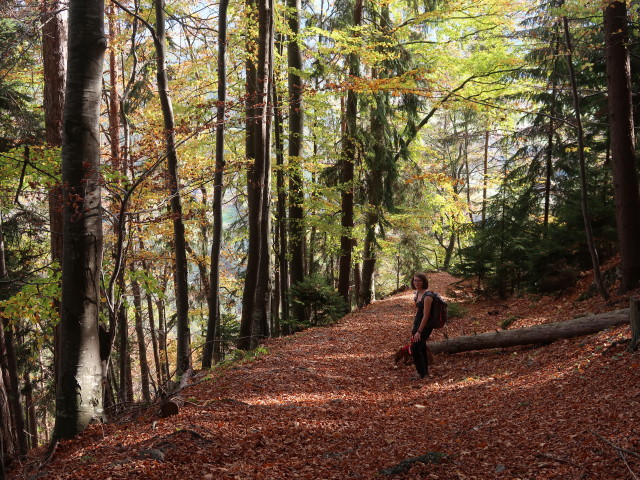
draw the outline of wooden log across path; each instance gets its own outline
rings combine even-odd
[[[581,317],[565,321],[551,323],[510,330],[497,331],[472,335],[450,338],[444,341],[432,342],[428,344],[433,353],[456,353],[477,350],[509,347],[522,345],[547,344],[557,340],[596,333],[609,327],[624,325],[630,323],[629,309],[615,311]]]

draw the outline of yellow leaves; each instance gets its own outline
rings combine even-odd
[[[565,153],[574,153],[579,151],[578,147],[566,147],[565,149]],[[584,152],[590,152],[591,150],[591,148],[586,146],[584,148]]]

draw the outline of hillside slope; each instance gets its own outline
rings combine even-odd
[[[131,421],[92,427],[77,439],[61,444],[50,462],[37,472],[33,469],[42,458],[32,458],[13,478],[90,479],[298,479],[371,479],[376,478],[483,479],[634,479],[629,470],[640,474],[640,460],[629,454],[623,462],[617,449],[640,451],[637,427],[640,417],[640,359],[613,342],[630,337],[628,326],[535,348],[527,347],[439,356],[426,383],[412,384],[413,366],[394,368],[391,354],[407,340],[413,316],[410,291],[378,302],[348,316],[332,327],[314,328],[291,337],[268,341],[269,352],[252,362],[199,375],[200,382],[184,391],[188,401],[177,416],[160,420],[155,407],[133,413]],[[466,301],[468,312],[464,318],[452,320],[446,331],[449,336],[492,330],[509,320],[513,327],[569,318],[572,314],[614,307],[625,299],[615,299],[609,306],[594,298],[591,303],[577,302],[572,298],[523,298],[505,302],[476,301],[446,274],[431,274],[431,288]],[[447,455],[438,463],[422,463],[429,458],[428,451]],[[439,329],[431,339],[440,339],[445,332]]]

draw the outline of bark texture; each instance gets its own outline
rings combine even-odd
[[[98,319],[100,304],[100,271],[102,256],[102,227],[99,164],[100,157],[99,122],[104,57],[106,46],[104,31],[104,2],[100,0],[70,0],[69,5],[69,28],[67,82],[65,99],[62,157],[64,211],[62,295],[59,354],[60,360],[56,392],[56,413],[54,439],[69,438],[84,430],[91,421],[102,417],[102,371],[98,330]]]
[[[456,353],[468,351],[537,344],[547,344],[560,339],[593,334],[610,327],[622,325],[629,323],[629,309],[583,317],[561,322],[540,325],[518,329],[492,332],[474,335],[451,338],[443,341],[429,343],[429,347],[433,353]]]
[[[608,112],[610,128],[611,153],[617,229],[621,258],[622,280],[621,291],[632,289],[640,284],[640,215],[640,194],[636,164],[633,110],[631,96],[631,74],[628,45],[629,41],[629,33],[626,2],[615,1],[610,3],[604,10],[606,62],[608,89]]]
[[[227,89],[226,78],[227,15],[229,0],[219,0],[218,53],[217,74],[218,82],[218,101],[216,115],[216,167],[214,175],[213,228],[211,250],[208,304],[209,308],[206,341],[203,351],[202,368],[210,368],[213,360],[220,361],[220,341],[221,336],[220,327],[220,253],[222,242],[222,224],[223,220],[222,209],[224,172],[226,162],[224,152],[226,100]]]
[[[346,128],[343,138],[343,150],[341,172],[342,193],[341,198],[341,222],[342,232],[340,242],[340,250],[338,291],[345,301],[348,310],[350,310],[350,285],[351,263],[353,245],[352,232],[354,224],[354,176],[356,157],[357,100],[357,95],[352,87],[347,93],[346,114]],[[360,75],[359,62],[359,55],[352,52],[349,56],[349,75],[353,80]],[[362,0],[356,0],[354,8],[354,27],[359,27],[362,21],[362,15],[363,5]]]

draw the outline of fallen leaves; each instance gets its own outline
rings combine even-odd
[[[190,400],[175,417],[160,419],[152,408],[133,422],[94,426],[76,439],[62,443],[50,463],[37,475],[42,478],[73,480],[88,478],[103,480],[130,479],[318,479],[379,478],[381,471],[391,471],[389,478],[463,480],[619,479],[631,478],[629,471],[640,472],[640,459],[627,454],[623,463],[613,445],[632,452],[640,449],[639,422],[640,376],[638,354],[625,353],[624,345],[611,346],[629,335],[628,327],[619,327],[585,337],[560,341],[544,347],[524,347],[438,356],[426,382],[414,390],[410,378],[415,374],[412,366],[393,368],[392,353],[405,342],[411,325],[411,293],[405,293],[373,304],[364,312],[355,312],[332,327],[315,328],[292,337],[267,341],[269,353],[243,366],[209,374],[209,379],[187,389]],[[508,317],[517,316],[517,327],[571,318],[576,310],[598,312],[612,308],[596,298],[577,304],[575,298],[526,297],[496,302],[476,299],[466,292],[467,317],[453,319],[447,327],[448,336],[495,330]],[[10,478],[32,477],[42,458],[35,453],[21,468],[10,473]],[[444,273],[430,275],[432,289],[446,294],[446,285],[456,280]],[[428,452],[446,455],[437,462],[428,462]],[[445,332],[435,331],[431,340],[440,340]]]

